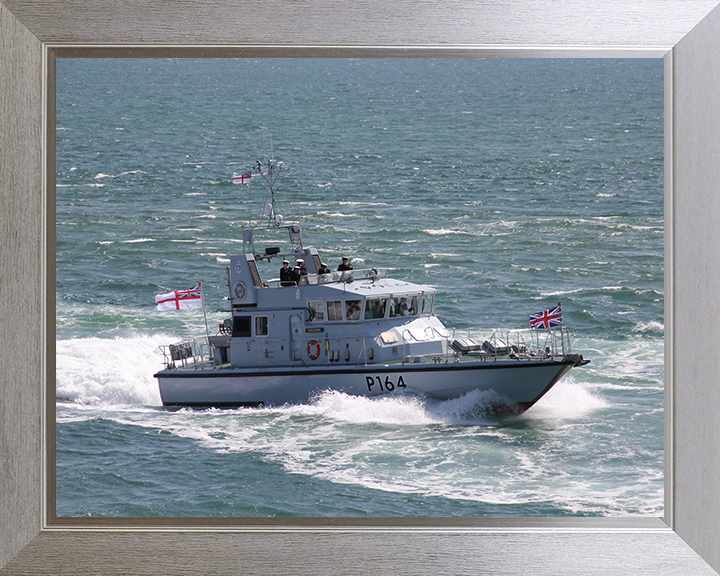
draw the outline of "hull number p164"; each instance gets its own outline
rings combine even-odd
[[[366,383],[369,391],[372,392],[374,387],[378,386],[377,390],[382,391],[392,391],[396,388],[405,388],[407,387],[401,374],[398,378],[397,382],[393,382],[387,374],[383,380],[382,376],[366,376]]]

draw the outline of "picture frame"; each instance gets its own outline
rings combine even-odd
[[[713,154],[720,143],[720,103],[712,101],[720,83],[720,11],[715,0],[610,1],[599,6],[589,1],[524,3],[520,0],[439,2],[339,3],[317,0],[304,4],[231,0],[224,3],[97,2],[85,0],[57,3],[5,0],[0,1],[0,166],[2,302],[3,386],[0,395],[0,519],[0,574],[169,573],[425,573],[526,574],[530,564],[535,574],[712,574],[720,568],[720,459],[717,449],[720,425],[714,414],[720,395],[716,362],[712,362],[712,331],[720,313],[707,302],[720,288],[720,269],[710,256],[720,234],[712,219],[720,200],[715,191],[720,169]],[[309,57],[509,57],[656,57],[665,59],[665,334],[666,494],[664,518],[408,519],[199,519],[55,518],[51,466],[54,454],[54,318],[54,58],[88,56],[97,57]]]

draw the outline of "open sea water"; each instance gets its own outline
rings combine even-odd
[[[217,59],[60,59],[57,63],[57,469],[58,516],[574,516],[663,515],[663,64],[661,60],[561,59]],[[242,228],[261,208],[264,188],[232,185],[230,178],[270,153],[289,168],[278,205],[286,220],[301,218],[305,239],[333,269],[346,254],[356,267],[392,267],[392,276],[437,287],[436,314],[459,335],[528,326],[529,315],[563,302],[564,324],[572,333],[574,350],[593,362],[571,372],[528,412],[519,416],[493,416],[479,394],[443,402],[413,395],[366,399],[329,391],[309,405],[229,410],[164,410],[153,374],[163,366],[158,346],[204,333],[203,311],[157,312],[153,295],[203,283],[210,327],[223,321],[227,312],[225,268],[231,255],[242,251]],[[274,261],[266,277],[278,276]]]

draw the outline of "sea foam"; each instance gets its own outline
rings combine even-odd
[[[128,338],[80,338],[58,341],[56,345],[56,398],[82,404],[107,405],[148,405],[159,406],[161,402],[156,380],[152,375],[162,367],[162,355],[157,346],[169,343],[173,339],[165,335]]]

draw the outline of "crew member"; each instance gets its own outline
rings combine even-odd
[[[347,257],[342,257],[342,261],[340,265],[338,266],[337,270],[340,271],[353,270],[353,268],[351,264],[349,264],[348,259]]]
[[[295,283],[291,277],[292,273],[292,269],[290,269],[288,260],[283,260],[283,266],[280,270],[280,276],[281,286],[293,286]]]
[[[290,285],[295,285],[299,283],[301,276],[301,270],[300,266],[295,266],[293,270],[290,271],[290,279],[293,283]]]

